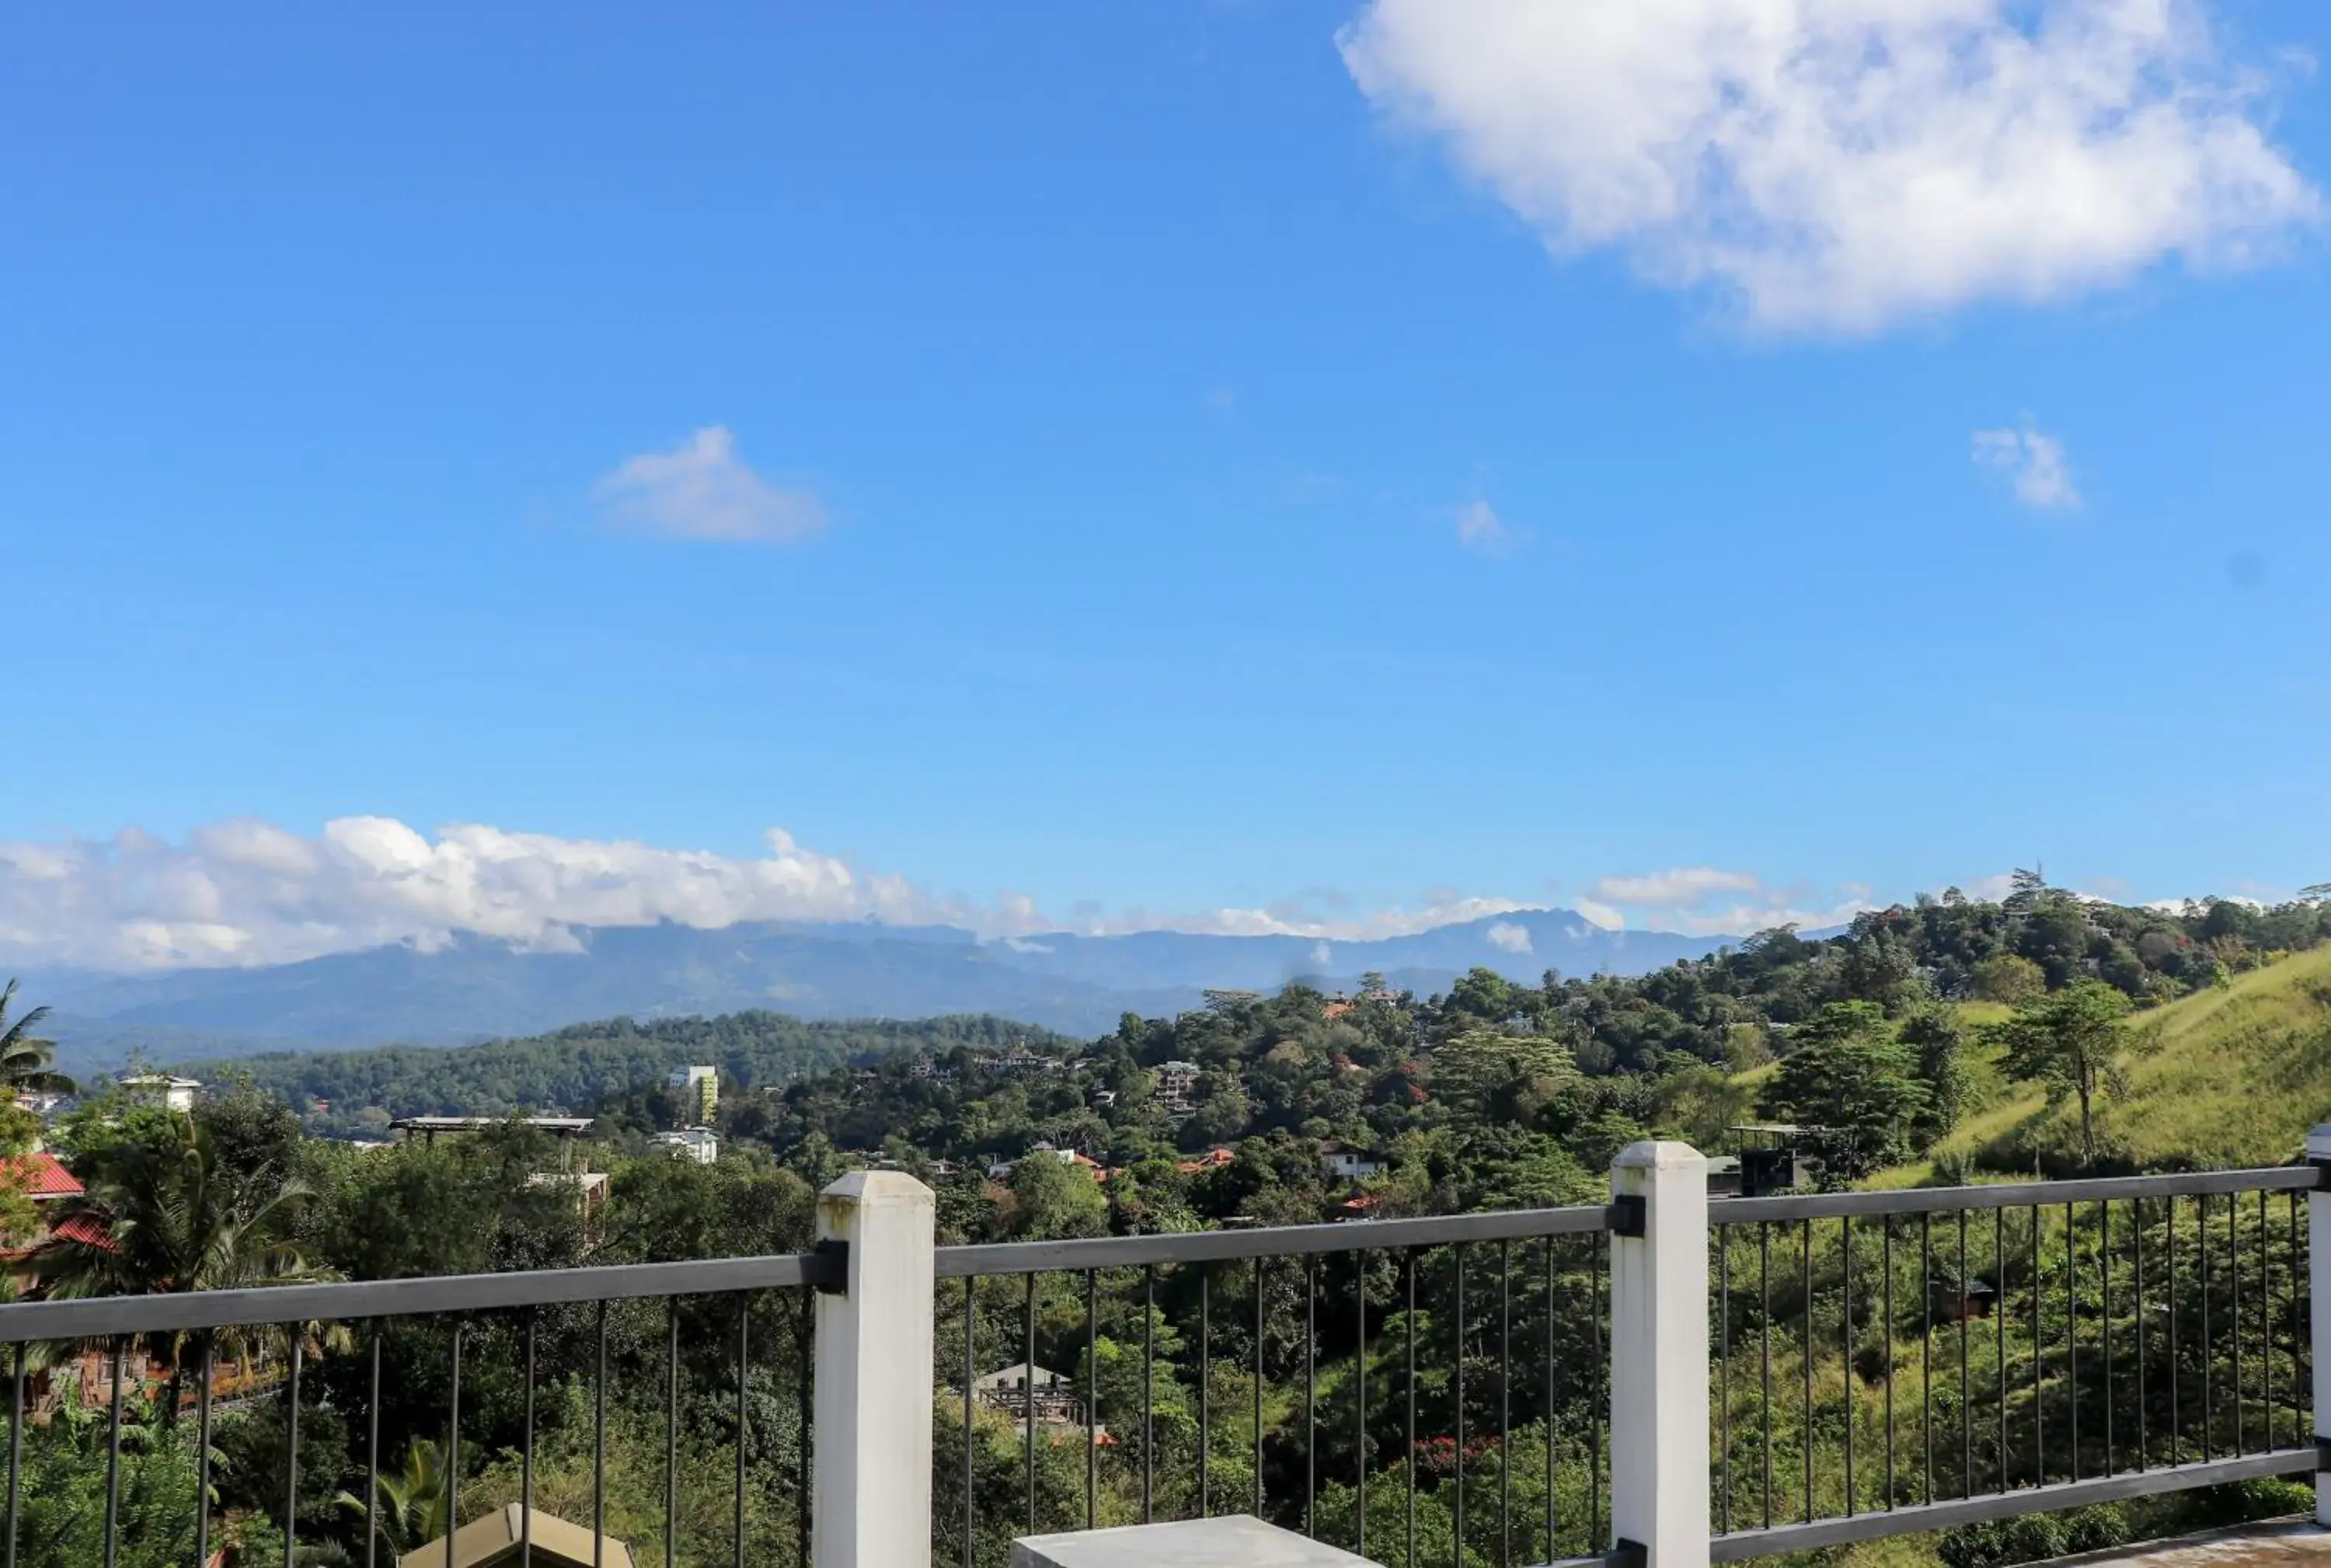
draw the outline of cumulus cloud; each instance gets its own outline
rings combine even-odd
[[[645,925],[665,920],[709,928],[753,919],[983,920],[992,927],[1015,924],[1009,909],[966,910],[930,898],[900,878],[868,875],[771,831],[763,855],[742,859],[620,841],[576,840],[471,824],[446,826],[433,839],[392,818],[366,816],[334,820],[312,839],[260,821],[235,821],[198,829],[179,845],[129,829],[109,841],[0,844],[0,953],[36,960],[125,968],[278,963],[400,941],[435,946],[465,932],[546,951],[572,948],[576,928]]]
[[[1618,910],[1590,898],[1575,898],[1571,901],[1574,911],[1590,923],[1605,930],[1622,930],[1626,925],[1625,916]]]
[[[176,843],[129,828],[105,841],[0,841],[0,960],[125,969],[271,965],[398,942],[435,948],[465,933],[543,952],[576,951],[587,929],[671,922],[705,929],[767,920],[855,921],[961,926],[1028,953],[1047,950],[1032,937],[1064,928],[1025,894],[1004,893],[983,903],[937,898],[903,877],[870,873],[772,829],[760,854],[739,857],[623,841],[576,839],[457,823],[427,834],[391,817],[335,819],[312,837],[251,818],[205,825]],[[1388,937],[1506,914],[1522,905],[1442,891],[1405,906],[1322,916],[1299,904],[1156,915],[1137,908],[1113,917],[1083,906],[1067,928],[1100,936],[1150,929],[1309,937],[1320,967],[1330,962],[1329,942]]]
[[[2266,136],[2260,77],[2222,49],[2200,0],[1372,0],[1337,41],[1361,90],[1400,122],[1443,138],[1460,168],[1486,184],[1559,253],[1614,246],[1655,281],[1726,290],[1762,328],[1857,333],[1984,299],[2046,302],[2110,285],[2166,258],[2215,267],[2255,261],[2319,213],[2319,195]]]
[[[1599,898],[1613,903],[1630,905],[1671,905],[1698,903],[1711,893],[1753,891],[1760,888],[1760,879],[1750,873],[1699,867],[1673,869],[1644,875],[1599,878],[1593,885],[1593,892]]]
[[[2001,474],[2011,482],[2016,499],[2030,508],[2046,510],[2078,509],[2083,501],[2072,480],[2061,441],[2042,433],[2027,423],[2019,429],[1976,430],[1972,438],[1973,459],[1980,466]]]
[[[1464,547],[1480,554],[1500,554],[1514,543],[1516,536],[1486,500],[1477,499],[1458,511],[1456,525],[1458,539]]]
[[[1824,929],[1848,923],[1858,914],[1877,907],[1869,901],[1870,889],[1860,883],[1841,883],[1827,904],[1808,903],[1803,889],[1770,887],[1755,873],[1691,866],[1634,875],[1602,877],[1591,886],[1596,899],[1574,900],[1580,912],[1599,924],[1618,925],[1623,920],[1639,927],[1703,936],[1747,934],[1784,925]]]
[[[1486,935],[1491,946],[1504,952],[1519,955],[1531,953],[1533,949],[1532,936],[1527,927],[1516,923],[1499,922],[1488,927]]]
[[[825,525],[824,510],[814,494],[772,486],[736,455],[734,437],[724,425],[703,427],[669,451],[639,454],[629,459],[598,481],[594,493],[618,523],[680,540],[790,543],[815,533]]]

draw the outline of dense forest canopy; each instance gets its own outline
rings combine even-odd
[[[1969,1063],[2025,1078],[2067,1105],[2110,1094],[2147,1012],[2331,937],[2331,907],[2311,898],[2269,909],[2222,901],[2164,911],[2098,905],[2027,879],[2000,904],[1946,896],[1868,915],[1825,940],[1783,930],[1640,977],[1544,975],[1528,984],[1479,969],[1432,997],[1366,981],[1355,996],[1220,991],[1177,1018],[1125,1017],[1111,1034],[1080,1044],[989,1018],[809,1024],[771,1014],[587,1025],[480,1047],[257,1058],[218,1074],[191,1116],[92,1094],[49,1132],[87,1192],[35,1253],[32,1277],[62,1288],[162,1291],[293,1278],[374,1278],[780,1252],[808,1243],[816,1191],[849,1165],[884,1158],[931,1180],[944,1242],[1121,1233],[1597,1201],[1613,1152],[1650,1134],[1720,1145],[1730,1123],[1760,1113],[1820,1124],[1828,1180],[1846,1180],[1932,1146],[1978,1092]],[[538,1492],[574,1514],[604,1463],[616,1534],[652,1549],[669,1531],[688,1561],[725,1557],[737,1543],[724,1488],[700,1487],[668,1517],[658,1489],[667,1440],[690,1477],[748,1477],[744,1549],[777,1561],[797,1550],[801,1345],[797,1304],[772,1294],[679,1304],[625,1303],[600,1323],[587,1306],[541,1313]],[[1047,1281],[1039,1297],[943,1302],[948,1333],[969,1312],[991,1366],[1033,1332],[1040,1364],[1070,1370],[1118,1411],[1152,1383],[1134,1347],[1156,1346],[1155,1429],[1120,1431],[1102,1461],[1104,1520],[1127,1518],[1153,1461],[1168,1513],[1192,1512],[1199,1387],[1227,1411],[1268,1398],[1270,1430],[1209,1439],[1217,1497],[1245,1495],[1259,1454],[1271,1516],[1291,1523],[1314,1459],[1296,1415],[1292,1329],[1270,1341],[1257,1388],[1233,1314],[1207,1315],[1196,1275],[1170,1271],[1155,1303],[1113,1288],[1089,1360],[1074,1282]],[[1556,1474],[1573,1532],[1594,1459],[1581,1448],[1594,1279],[1585,1256],[1550,1253],[1516,1297],[1524,1321],[1553,1323],[1504,1420],[1521,1490]],[[1397,1421],[1385,1347],[1405,1334],[1399,1271],[1384,1258],[1357,1274],[1271,1273],[1265,1304],[1280,1324],[1325,1324],[1319,1396]],[[442,1528],[449,1324],[414,1319],[383,1326],[383,1450],[399,1490],[385,1544],[403,1551]],[[293,1516],[319,1563],[364,1555],[362,1530],[341,1494],[364,1478],[347,1412],[364,1408],[365,1354],[328,1335],[316,1341]],[[128,1478],[128,1568],[183,1559],[191,1537],[188,1436],[175,1409],[190,1346],[161,1335]],[[281,1402],[268,1400],[222,1421],[215,1466],[218,1535],[236,1565],[281,1560]],[[516,1495],[518,1323],[489,1316],[470,1324],[461,1496],[467,1514]],[[36,1526],[27,1568],[64,1568],[103,1507],[85,1478],[102,1430],[71,1404],[27,1444]],[[560,1149],[516,1122],[441,1142],[375,1146],[347,1136],[410,1112],[500,1113],[555,1108],[595,1112],[593,1166],[608,1174],[604,1208],[579,1206]],[[983,1411],[975,1440],[978,1560],[1000,1562],[1029,1465],[1011,1424]],[[1487,1430],[1486,1374],[1461,1396],[1444,1368],[1487,1356],[1435,1308],[1422,1323],[1434,1374],[1423,1392],[1425,1430]],[[723,1076],[716,1164],[677,1159],[648,1141],[686,1114],[665,1083],[673,1066],[706,1061]],[[1503,1465],[1502,1450],[1427,1450],[1420,1504],[1429,1535],[1452,1535],[1451,1467]],[[1075,1511],[1080,1451],[1039,1444],[1040,1517],[1065,1524]],[[1958,1531],[1941,1548],[1953,1568],[1985,1568],[2044,1548]],[[724,1352],[749,1314],[751,1443],[734,1448],[735,1371]],[[1324,1485],[1313,1522],[1336,1541],[1355,1530],[1356,1492]],[[586,1395],[603,1353],[614,1381],[604,1454]],[[1464,1288],[1437,1251],[1419,1267],[1424,1300]],[[1216,1279],[1235,1299],[1262,1298],[1262,1271]],[[1377,1466],[1403,1449],[1389,1425],[1368,1440]],[[676,1407],[665,1403],[671,1345],[682,1347]],[[36,1042],[14,1069],[29,1085],[46,1066]],[[1532,1549],[1561,1555],[1592,1544],[1566,1534]],[[1329,1455],[1338,1477],[1365,1462],[1356,1448]],[[288,1345],[243,1347],[280,1369]],[[2067,1161],[2110,1161],[2076,1140]],[[174,1248],[148,1244],[166,1213]]]

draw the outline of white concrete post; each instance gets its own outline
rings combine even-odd
[[[2308,1195],[2309,1284],[2313,1394],[2317,1442],[2320,1449],[2326,1422],[2331,1422],[2331,1193],[2317,1191]],[[2307,1155],[2310,1162],[2331,1162],[2331,1123],[2314,1126],[2307,1140]],[[2331,1477],[2322,1470],[2319,1458],[2316,1483],[2316,1516],[2318,1524],[2331,1524]]]
[[[1646,1549],[1646,1568],[1707,1568],[1709,1562],[1709,1335],[1708,1297],[1707,1160],[1689,1145],[1676,1142],[1640,1142],[1620,1151],[1612,1167],[1614,1200],[1641,1200],[1642,1235],[1613,1237],[1611,1278],[1611,1433],[1613,1524],[1615,1535]]]
[[[839,1179],[819,1194],[816,1235],[848,1243],[847,1291],[816,1297],[812,1561],[814,1568],[931,1568],[935,1194],[902,1172],[854,1172]]]

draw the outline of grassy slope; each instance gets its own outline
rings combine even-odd
[[[2331,1117],[2331,946],[2241,975],[2228,989],[2208,991],[2135,1016],[2127,1098],[2100,1101],[2096,1117],[2099,1155],[2143,1169],[2222,1167],[2279,1163],[2298,1155],[2308,1126]],[[2079,1145],[2076,1106],[2050,1107],[2040,1089],[2003,1080],[1988,1054],[1978,1049],[1970,1066],[1978,1086],[1980,1107],[1934,1151],[1938,1156],[1977,1155],[1984,1164],[2002,1171],[2029,1170],[2033,1150],[2075,1152]],[[1913,1185],[1931,1174],[1931,1161],[1880,1174],[1870,1185]],[[1984,1022],[2003,1010],[1968,1010],[1968,1024]]]

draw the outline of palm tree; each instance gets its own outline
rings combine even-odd
[[[14,977],[0,988],[0,1087],[12,1091],[23,1089],[71,1093],[75,1087],[71,1079],[50,1069],[54,1042],[33,1037],[30,1031],[49,1015],[51,1010],[46,1006],[33,1008],[10,1024],[7,1015],[19,984]]]
[[[167,1133],[152,1139],[130,1139],[110,1152],[82,1195],[68,1200],[51,1238],[35,1254],[36,1271],[52,1299],[261,1288],[338,1279],[338,1272],[309,1262],[290,1238],[292,1221],[313,1193],[295,1178],[263,1191],[248,1191],[223,1166],[211,1132],[192,1116],[170,1116]],[[185,1331],[159,1331],[146,1336],[145,1350],[169,1369],[166,1417],[176,1419],[186,1354],[194,1336]],[[216,1342],[232,1355],[244,1356],[253,1348],[252,1330],[224,1330]],[[328,1335],[316,1324],[296,1328],[304,1345],[345,1339],[344,1331]]]
[[[447,1534],[446,1518],[449,1497],[443,1449],[433,1440],[416,1439],[408,1445],[401,1466],[378,1475],[376,1480],[378,1511],[377,1528],[394,1554],[403,1556]],[[356,1522],[368,1514],[364,1500],[345,1490],[335,1500]]]

